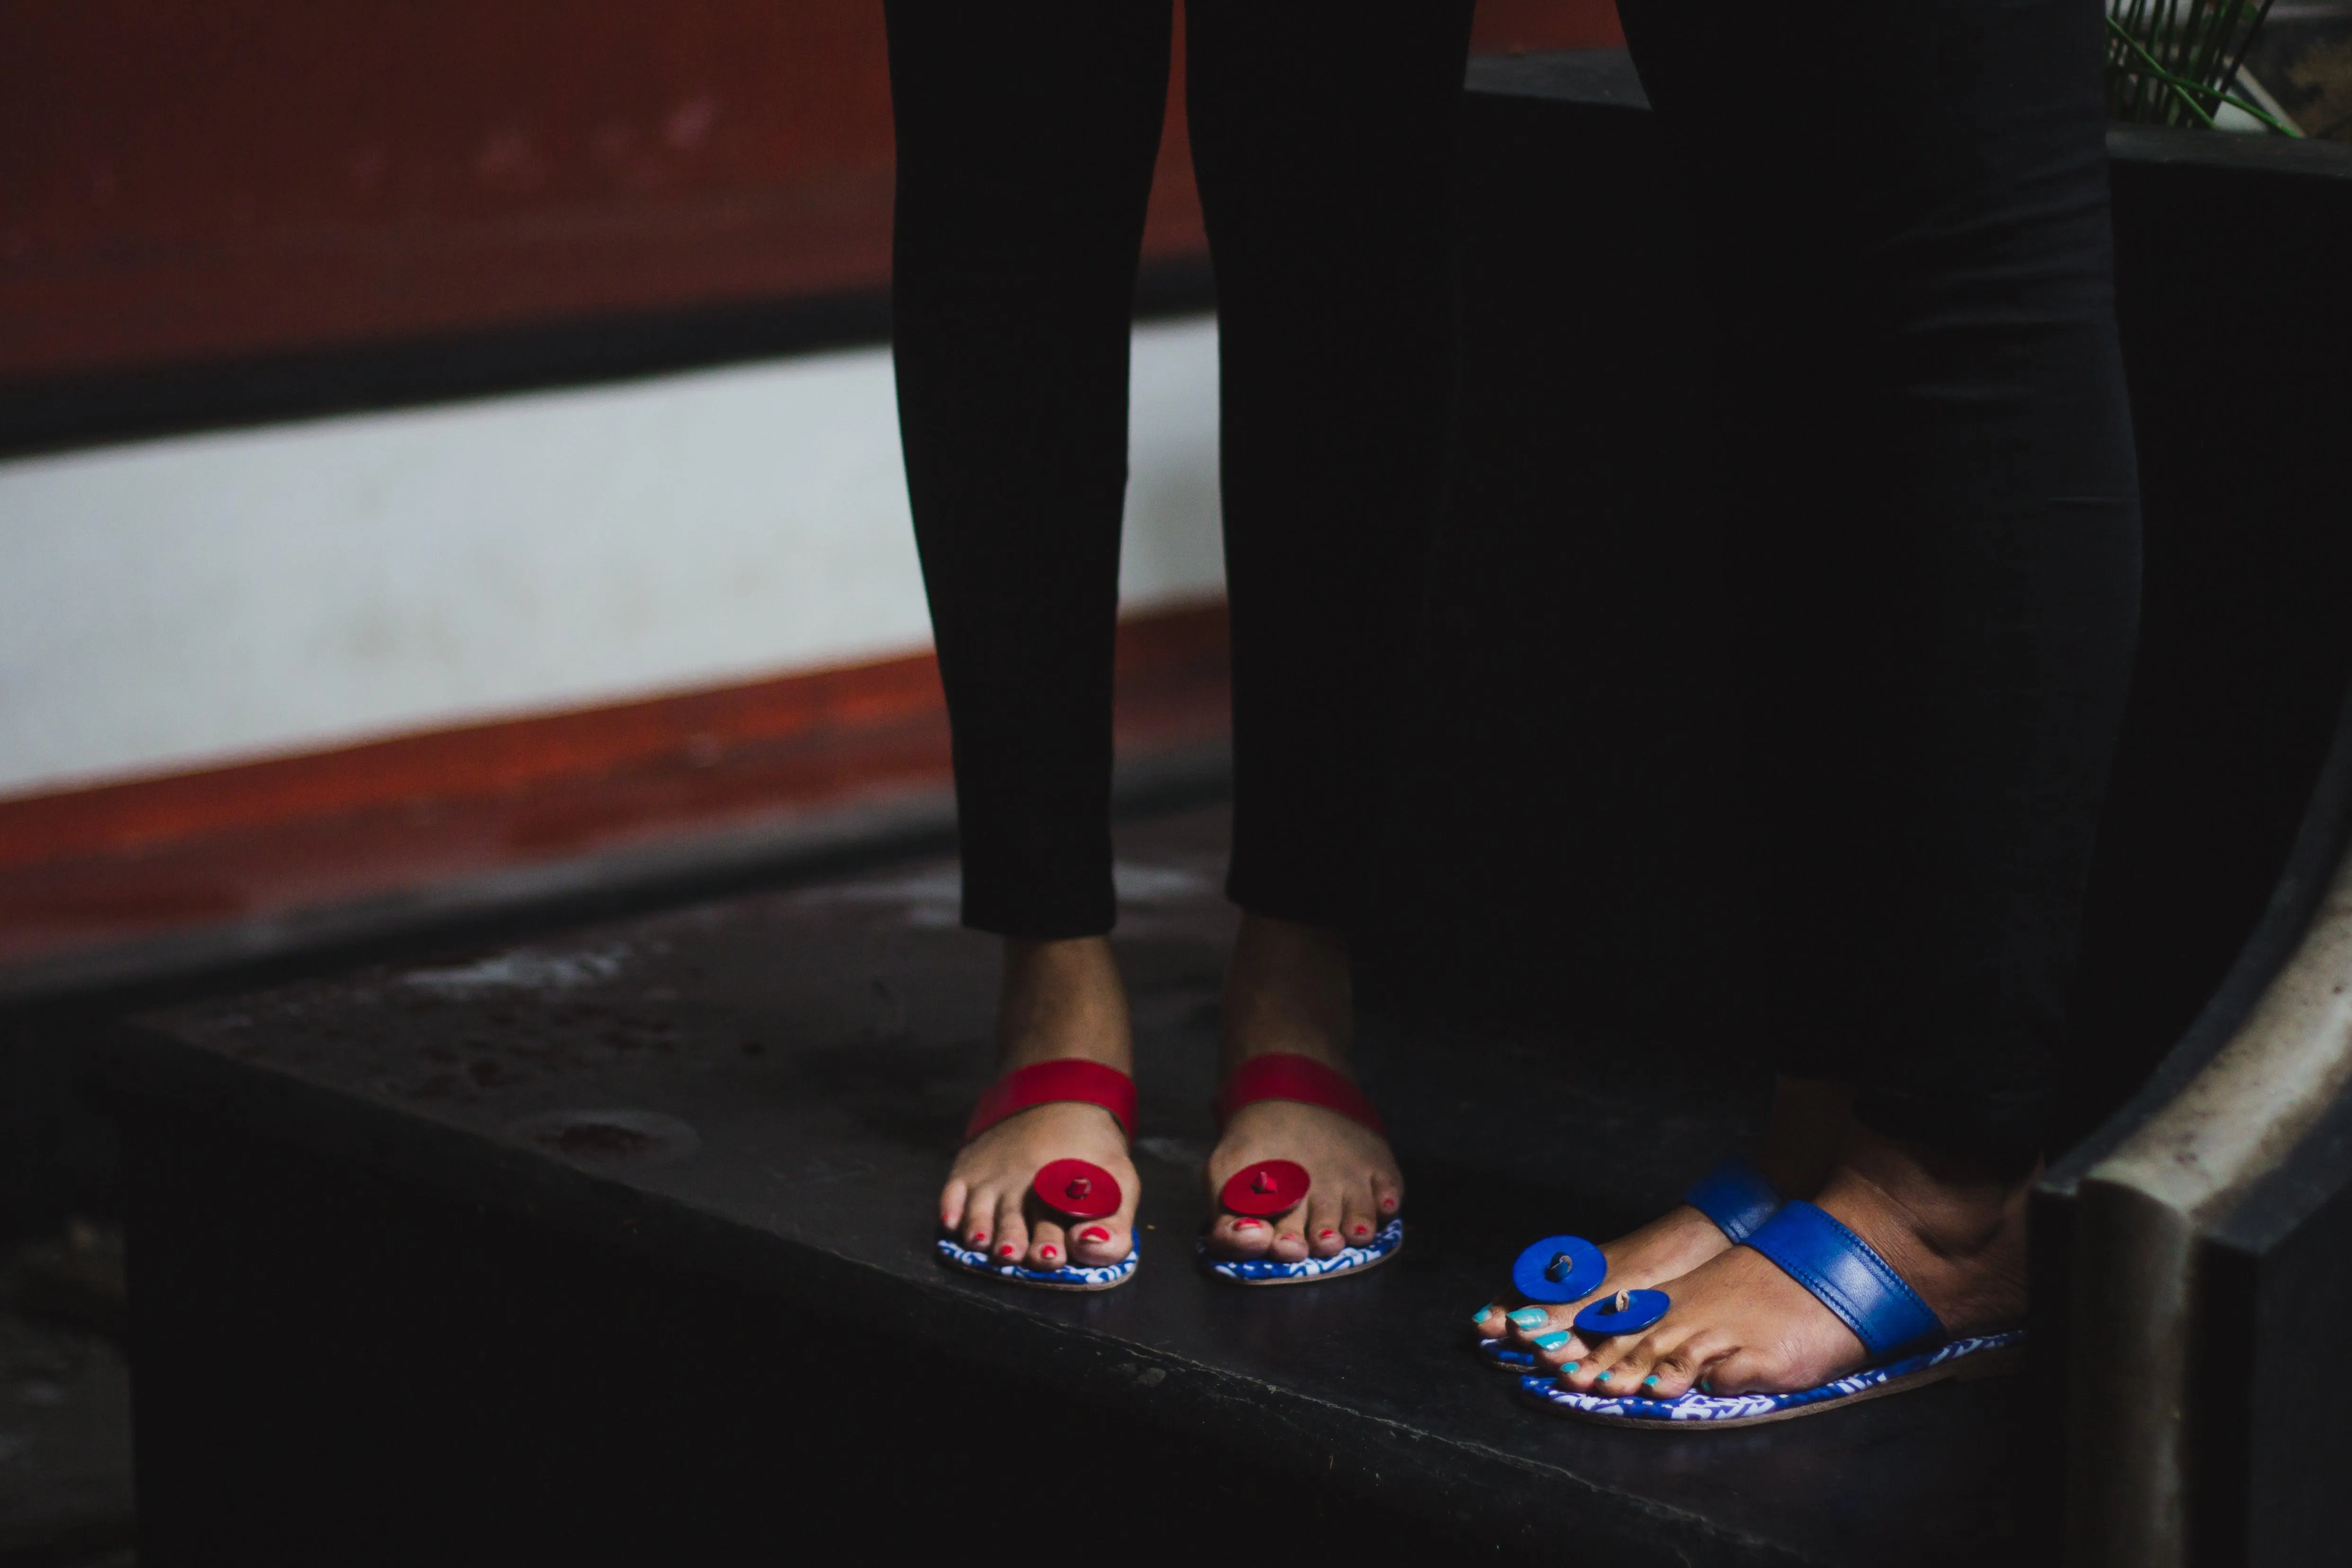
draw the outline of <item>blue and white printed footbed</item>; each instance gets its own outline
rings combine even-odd
[[[986,1252],[965,1247],[951,1238],[940,1237],[936,1244],[942,1262],[958,1268],[1007,1282],[1043,1289],[1078,1291],[1106,1290],[1125,1283],[1137,1268],[1140,1250],[1132,1245],[1127,1257],[1116,1264],[1098,1267],[1065,1266],[1050,1271],[1031,1269],[1015,1263],[992,1260]]]
[[[1731,1427],[1760,1424],[1813,1413],[1826,1406],[1861,1402],[1944,1379],[1990,1375],[2011,1369],[2023,1347],[2024,1330],[1949,1342],[1935,1351],[1882,1365],[1811,1389],[1782,1394],[1713,1395],[1693,1390],[1674,1400],[1575,1393],[1549,1376],[1522,1376],[1521,1392],[1531,1402],[1556,1414],[1624,1426]]]
[[[964,1132],[967,1143],[1003,1119],[1037,1105],[1063,1102],[1093,1104],[1109,1112],[1128,1138],[1134,1134],[1136,1090],[1129,1076],[1107,1065],[1078,1058],[1059,1058],[1020,1067],[1000,1077],[982,1097]],[[1084,1159],[1066,1157],[1047,1162],[1035,1172],[1031,1181],[1031,1195],[1041,1208],[1068,1220],[1100,1220],[1117,1214],[1124,1204],[1121,1185],[1112,1172]],[[992,1258],[948,1237],[937,1240],[938,1255],[947,1266],[1009,1283],[1065,1291],[1097,1291],[1116,1288],[1131,1277],[1139,1260],[1136,1246],[1117,1264],[1096,1267],[1067,1265],[1044,1271]]]
[[[1402,1217],[1392,1217],[1365,1244],[1348,1247],[1328,1258],[1311,1258],[1297,1262],[1280,1262],[1267,1259],[1229,1260],[1210,1257],[1205,1238],[1197,1239],[1194,1247],[1202,1263],[1212,1275],[1232,1283],[1253,1286],[1276,1286],[1306,1283],[1368,1269],[1388,1260],[1401,1247],[1405,1233]]]
[[[1377,1109],[1352,1079],[1320,1060],[1293,1053],[1267,1052],[1243,1060],[1221,1082],[1213,1107],[1220,1135],[1239,1110],[1264,1100],[1286,1100],[1319,1108],[1349,1119],[1384,1141],[1388,1132]],[[1404,1234],[1402,1217],[1390,1217],[1367,1242],[1343,1247],[1328,1258],[1310,1258],[1296,1262],[1219,1259],[1209,1255],[1205,1237],[1196,1241],[1196,1257],[1212,1277],[1238,1286],[1265,1287],[1313,1283],[1362,1272],[1387,1261],[1401,1247]],[[1228,1214],[1267,1222],[1291,1213],[1306,1202],[1311,1188],[1311,1173],[1296,1162],[1273,1158],[1247,1165],[1227,1176],[1217,1195],[1218,1207]]]
[[[1967,1378],[2008,1371],[2022,1352],[2023,1330],[1950,1340],[1940,1320],[1874,1248],[1824,1210],[1802,1201],[1785,1204],[1744,1242],[1803,1287],[1852,1330],[1871,1355],[1871,1365],[1847,1377],[1791,1393],[1720,1395],[1694,1389],[1672,1400],[1575,1392],[1542,1376],[1522,1377],[1522,1395],[1550,1413],[1609,1425],[1719,1430],[1797,1417],[1955,1377]],[[1608,1303],[1596,1303],[1579,1314],[1574,1327],[1586,1341],[1643,1332],[1664,1316],[1671,1303],[1662,1291],[1633,1291],[1617,1298],[1622,1329],[1608,1329]]]
[[[1736,1156],[1717,1163],[1684,1194],[1681,1201],[1707,1216],[1734,1246],[1743,1243],[1781,1207],[1783,1200],[1772,1183],[1750,1162]],[[1523,1251],[1513,1268],[1514,1287],[1528,1302],[1551,1305],[1566,1303],[1591,1294],[1603,1284],[1608,1267],[1598,1248],[1580,1237],[1556,1237],[1533,1244]],[[1514,1348],[1507,1338],[1477,1339],[1475,1352],[1485,1366],[1517,1376],[1536,1374],[1538,1362],[1533,1352]]]

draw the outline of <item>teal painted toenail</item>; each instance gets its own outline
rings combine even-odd
[[[1574,1373],[1579,1368],[1581,1363],[1570,1362],[1563,1365],[1562,1372],[1566,1373]]]
[[[1596,1381],[1610,1381],[1613,1375],[1612,1372],[1605,1371],[1598,1374]]]
[[[1645,1377],[1643,1386],[1648,1387],[1655,1387],[1659,1382],[1659,1378],[1655,1375]]]
[[[1493,1310],[1493,1303],[1481,1309],[1479,1312],[1474,1316],[1473,1322],[1474,1327],[1482,1327]]]
[[[1508,1316],[1511,1322],[1522,1328],[1532,1328],[1546,1322],[1548,1315],[1544,1310],[1535,1308],[1524,1308],[1511,1312]]]
[[[1557,1348],[1569,1341],[1570,1334],[1563,1331],[1556,1331],[1546,1334],[1535,1337],[1532,1342],[1537,1347],[1547,1351]]]

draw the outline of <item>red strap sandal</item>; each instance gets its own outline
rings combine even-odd
[[[1265,1100],[1291,1100],[1332,1110],[1386,1138],[1386,1123],[1356,1082],[1322,1061],[1295,1053],[1269,1053],[1246,1059],[1221,1085],[1213,1103],[1219,1130],[1244,1106]],[[1204,1239],[1196,1246],[1212,1275],[1239,1285],[1275,1285],[1303,1283],[1359,1272],[1387,1260],[1402,1243],[1402,1222],[1391,1215],[1371,1239],[1327,1258],[1287,1263],[1268,1259],[1232,1260],[1211,1258]],[[1287,1160],[1266,1160],[1242,1168],[1223,1184],[1218,1202],[1228,1212],[1251,1217],[1270,1217],[1296,1208],[1307,1196],[1312,1182],[1305,1167]]]
[[[1014,1114],[1045,1103],[1071,1102],[1097,1105],[1110,1113],[1129,1140],[1134,1136],[1137,1092],[1129,1074],[1091,1060],[1067,1058],[1029,1065],[1003,1075],[982,1096],[965,1128],[965,1143]],[[941,1237],[937,1245],[942,1260],[950,1266],[1018,1284],[1065,1290],[1102,1290],[1124,1283],[1134,1272],[1139,1255],[1132,1245],[1127,1257],[1117,1264],[1097,1268],[1070,1264],[1052,1270],[1032,1269],[1016,1263],[992,1260],[985,1252],[967,1247],[953,1237]],[[1034,1176],[1030,1190],[1044,1205],[1072,1220],[1100,1219],[1117,1213],[1124,1195],[1116,1175],[1098,1165],[1074,1157],[1047,1162]]]

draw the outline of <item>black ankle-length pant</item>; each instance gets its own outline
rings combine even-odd
[[[1114,921],[1108,826],[1112,672],[1133,288],[1171,64],[1171,0],[893,0],[887,5],[898,158],[893,325],[902,437],[916,529],[952,726],[968,925],[1045,939],[1100,933]],[[1402,670],[1413,566],[1436,491],[1449,364],[1445,331],[1447,187],[1471,8],[1470,0],[1191,0],[1185,9],[1188,120],[1219,296],[1223,516],[1234,661],[1235,807],[1230,895],[1249,910],[1322,926],[1352,923],[1381,789],[1381,742]]]
[[[1622,0],[1635,62],[1696,196],[1721,333],[1723,500],[1734,530],[1751,811],[1740,835],[1759,855],[1753,979],[1761,1041],[1790,1071],[1859,1081],[1865,1123],[1933,1142],[2031,1149],[2045,1121],[2098,810],[2129,678],[2138,603],[2137,480],[2114,315],[2099,0],[1838,0],[1798,13],[1741,0]]]

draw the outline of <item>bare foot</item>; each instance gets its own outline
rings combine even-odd
[[[1674,1304],[1665,1317],[1643,1335],[1611,1338],[1588,1346],[1575,1334],[1542,1358],[1560,1368],[1559,1384],[1572,1390],[1673,1399],[1703,1382],[1710,1394],[1788,1393],[1820,1385],[1866,1367],[1870,1353],[1839,1318],[1761,1254],[1734,1247],[1665,1285]],[[2026,1204],[2038,1168],[1995,1173],[1857,1128],[1843,1160],[1814,1201],[1877,1251],[1929,1307],[1954,1338],[2013,1327],[2026,1310]]]
[[[1265,1100],[1242,1107],[1231,1118],[1205,1168],[1212,1203],[1232,1173],[1261,1160],[1290,1160],[1306,1168],[1311,1183],[1305,1203],[1271,1219],[1220,1215],[1207,1234],[1208,1251],[1219,1258],[1297,1262],[1369,1242],[1402,1205],[1403,1182],[1387,1142],[1368,1128],[1333,1110],[1289,1100]],[[1254,1057],[1276,1051],[1307,1056],[1346,1072],[1354,1032],[1347,942],[1336,932],[1253,914],[1244,915],[1223,1004],[1221,1074]]]
[[[1531,1303],[1511,1291],[1482,1309],[1473,1321],[1481,1339],[1508,1339],[1513,1349],[1534,1353],[1556,1365],[1570,1360],[1570,1323],[1579,1311],[1601,1294],[1655,1286],[1677,1279],[1731,1248],[1731,1243],[1713,1220],[1689,1205],[1679,1205],[1659,1218],[1601,1247],[1609,1268],[1602,1286],[1582,1299],[1561,1304]],[[1853,1095],[1850,1086],[1784,1076],[1778,1079],[1766,1137],[1755,1163],[1784,1197],[1811,1196],[1827,1177],[1846,1141]]]
[[[1118,1264],[1129,1252],[1140,1184],[1118,1120],[1097,1105],[1064,1102],[1030,1107],[992,1126],[959,1152],[940,1198],[940,1226],[996,1263],[1015,1263],[1039,1271]],[[997,1034],[1001,1068],[1007,1070],[1047,1060],[1080,1058],[1131,1072],[1131,1042],[1126,997],[1106,938],[1046,942],[1006,940]],[[1060,1157],[1083,1159],[1108,1170],[1119,1184],[1123,1202],[1116,1215],[1070,1226],[1033,1195],[1030,1185],[1039,1167]]]

